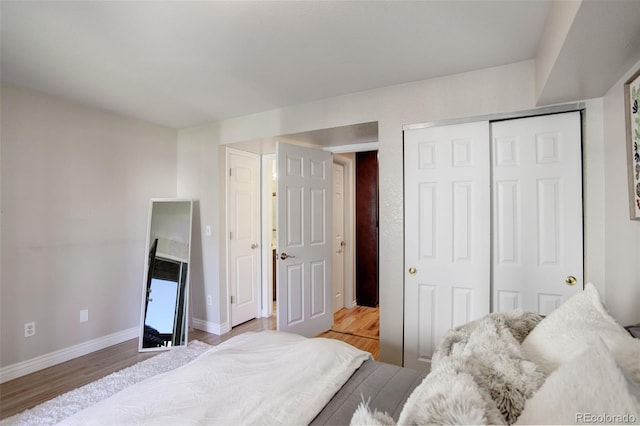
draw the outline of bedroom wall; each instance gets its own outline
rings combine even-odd
[[[179,131],[178,136],[178,196],[197,197],[200,201],[201,248],[205,262],[199,284],[192,280],[193,286],[202,285],[202,294],[199,300],[194,296],[193,313],[197,318],[221,328],[226,318],[227,298],[223,275],[218,275],[224,270],[225,254],[219,236],[224,225],[221,218],[224,207],[218,167],[220,156],[219,145],[317,129],[374,121],[379,122],[380,188],[380,257],[385,260],[380,265],[381,358],[385,361],[400,364],[402,355],[403,291],[403,193],[402,125],[407,124],[529,109],[534,106],[533,61],[527,61],[509,65],[358,93],[270,111]],[[215,232],[211,237],[204,236],[204,227],[208,223]],[[214,296],[214,305],[206,306],[204,301],[207,294]]]
[[[604,155],[604,184],[606,188],[603,202],[606,218],[605,225],[606,245],[605,261],[606,279],[606,299],[607,307],[619,321],[625,324],[640,323],[640,221],[631,221],[629,214],[629,203],[626,142],[623,85],[640,66],[639,61],[604,96],[604,132],[606,143],[606,149]]]
[[[380,265],[380,311],[381,359],[387,362],[400,364],[402,359],[403,301],[403,254],[402,125],[531,109],[535,107],[534,65],[532,60],[510,65],[363,92],[260,113],[178,131],[178,196],[200,198],[201,239],[199,248],[205,260],[193,289],[201,285],[201,296],[194,299],[193,311],[195,317],[221,328],[226,318],[226,292],[224,284],[224,243],[219,239],[223,229],[224,189],[219,166],[223,146],[236,142],[363,122],[378,121],[380,153],[380,257],[386,260]],[[585,230],[585,279],[594,283],[601,293],[607,295],[612,314],[622,323],[637,318],[637,300],[610,295],[609,289],[628,291],[637,287],[638,266],[624,265],[636,279],[626,277],[623,285],[610,282],[619,267],[616,248],[610,244],[620,236],[611,237],[608,233],[613,230],[622,235],[627,255],[638,259],[639,242],[635,224],[617,224],[620,218],[609,215],[604,193],[626,215],[626,178],[617,170],[626,170],[621,163],[621,147],[613,148],[616,153],[614,165],[609,145],[622,143],[609,139],[610,131],[605,135],[604,115],[620,115],[600,98],[585,101],[584,141],[583,145]],[[205,295],[214,295],[214,305],[205,306]],[[204,228],[208,223],[214,231],[210,237],[205,237]],[[611,161],[605,165],[605,154]]]
[[[102,343],[136,337],[139,322],[149,198],[154,197],[175,197],[177,177],[176,130],[161,127],[26,90],[3,86],[1,94],[2,113],[0,134],[2,167],[1,192],[2,201],[1,236],[2,263],[0,289],[2,345],[0,351],[1,368],[48,355],[79,355],[74,349],[92,351]],[[24,338],[24,323],[36,322],[36,336]],[[79,313],[83,308],[89,311],[89,322],[79,323]]]
[[[534,107],[533,62],[527,62],[348,95],[247,116],[179,131],[168,129],[25,90],[2,86],[0,203],[2,207],[0,284],[1,328],[0,368],[110,337],[130,337],[138,325],[148,199],[152,197],[196,197],[194,224],[193,317],[219,325],[226,319],[225,286],[221,286],[224,257],[219,233],[224,205],[223,182],[218,165],[224,144],[271,136],[375,120],[379,121],[381,190],[381,280],[381,356],[387,362],[400,363],[402,342],[402,125],[527,109]],[[599,288],[612,314],[622,323],[640,322],[640,222],[629,221],[622,86],[632,69],[602,98],[587,101],[584,154],[585,174],[585,276]],[[23,338],[24,322],[36,321],[36,337]],[[79,309],[89,309],[89,322],[79,323]],[[214,305],[206,306],[205,295],[215,295]],[[206,236],[206,225],[211,226],[212,236]]]

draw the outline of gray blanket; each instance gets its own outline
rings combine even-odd
[[[311,423],[311,425],[344,425],[349,424],[353,414],[362,401],[367,401],[370,407],[386,413],[394,419],[397,420],[408,397],[423,380],[426,374],[410,369],[371,360],[368,360],[358,369]]]
[[[406,425],[425,424],[513,424],[523,410],[526,401],[544,383],[545,375],[535,364],[524,359],[520,344],[542,318],[537,314],[519,311],[503,313],[494,313],[449,331],[440,343],[432,359],[431,371],[408,399],[398,419],[398,424]],[[353,416],[351,424],[394,424],[393,419],[379,412],[371,412],[366,405],[361,405]]]

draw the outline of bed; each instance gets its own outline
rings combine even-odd
[[[63,420],[62,425],[116,425],[139,424],[169,425],[182,424],[282,424],[287,425],[310,424],[348,424],[358,405],[365,400],[398,417],[405,400],[421,382],[425,374],[372,360],[370,354],[337,340],[322,338],[309,339],[293,334],[270,331],[242,334],[214,347],[186,365],[136,384]]]
[[[575,296],[545,318],[533,313],[518,311],[492,314],[449,331],[440,343],[432,361],[432,370],[428,375],[412,370],[374,361],[369,354],[337,340],[318,338],[307,339],[296,335],[270,331],[240,335],[209,350],[188,364],[135,385],[64,420],[66,425],[119,424],[331,424],[519,424],[640,423],[640,342],[608,315],[594,287],[588,283],[583,292]]]

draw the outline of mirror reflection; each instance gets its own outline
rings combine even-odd
[[[140,351],[162,350],[187,344],[188,271],[190,248],[192,213],[192,200],[151,200],[149,218],[146,268],[141,317]]]

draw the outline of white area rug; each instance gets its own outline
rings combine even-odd
[[[120,391],[125,388],[150,377],[169,371],[187,363],[213,346],[195,340],[190,342],[186,348],[178,348],[161,354],[109,375],[103,378],[71,391],[16,415],[0,421],[0,425],[53,425],[81,410]]]

